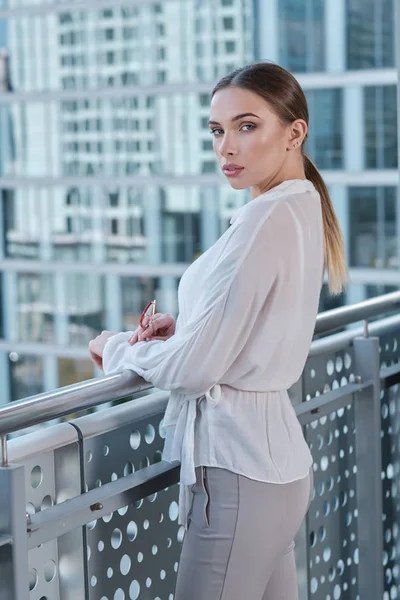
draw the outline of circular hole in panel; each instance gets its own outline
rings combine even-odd
[[[344,357],[344,365],[346,369],[349,369],[352,363],[352,361],[351,357],[347,352]]]
[[[92,461],[93,457],[93,453],[90,451],[88,451],[86,455],[86,459],[89,464]]]
[[[175,562],[174,565],[174,571],[177,572],[178,570],[179,563],[177,562]]]
[[[331,376],[333,375],[334,371],[334,363],[332,360],[328,360],[327,362],[326,369],[328,375]]]
[[[130,445],[133,450],[139,449],[137,448],[139,447],[141,440],[141,436],[139,431],[136,431],[132,433],[130,437]]]
[[[343,367],[343,360],[341,356],[337,356],[336,361],[336,370],[339,374],[342,371]]]
[[[44,577],[46,582],[50,582],[54,580],[56,576],[56,565],[54,561],[50,559],[44,566]]]
[[[89,561],[91,557],[91,549],[89,545],[87,547],[87,557]]]
[[[334,600],[339,600],[341,596],[341,587],[338,585],[336,585],[333,592],[333,596]]]
[[[316,543],[316,537],[314,531],[311,531],[310,536],[310,545],[311,547],[315,547]]]
[[[110,451],[110,449],[108,445],[104,445],[103,450],[103,454],[104,456],[108,456]]]
[[[159,436],[163,439],[164,439],[166,435],[166,431],[163,425],[163,420],[161,420],[159,426]]]
[[[131,542],[135,540],[137,536],[138,529],[136,524],[134,521],[130,521],[127,527],[127,532],[128,540]]]
[[[109,514],[103,516],[102,519],[104,523],[108,523],[112,520],[113,516],[113,513],[109,513]]]
[[[102,481],[99,479],[98,478],[95,482],[95,487],[101,487],[102,485]]]
[[[110,580],[113,576],[113,570],[110,566],[107,570],[107,576]]]
[[[92,576],[91,581],[91,586],[94,587],[96,586],[97,582],[97,578],[94,576]]]
[[[326,471],[329,465],[329,462],[327,456],[323,456],[321,459],[320,463],[321,469],[322,471]]]
[[[114,596],[114,600],[125,600],[125,595],[124,591],[120,588],[119,588],[115,591]]]
[[[162,523],[164,519],[164,515],[163,513],[159,513],[158,520],[159,523]]]
[[[171,538],[167,538],[167,546],[169,549],[172,545],[172,540]]]
[[[142,469],[146,468],[150,465],[150,461],[148,457],[146,456],[144,456],[140,461],[139,465],[140,469]]]
[[[32,503],[28,503],[26,506],[26,513],[30,516],[34,515],[36,512],[34,505]]]
[[[330,560],[331,556],[331,549],[330,547],[326,547],[323,552],[323,559],[326,563],[327,562]]]
[[[145,440],[147,444],[152,444],[155,438],[155,429],[153,425],[149,424],[148,424],[145,429]]]
[[[163,568],[160,572],[160,579],[163,580],[166,578],[166,572]]]
[[[134,466],[132,462],[127,462],[124,467],[124,475],[125,477],[133,473],[134,473]]]
[[[93,530],[96,526],[97,522],[97,520],[94,520],[92,521],[88,523],[87,522],[87,527],[89,530]]]
[[[131,568],[131,561],[130,557],[126,554],[124,554],[121,559],[120,564],[120,570],[122,575],[125,576],[128,574]]]
[[[150,588],[152,584],[152,581],[150,577],[147,578],[145,583],[147,588]]]
[[[37,569],[32,568],[29,572],[29,590],[32,591],[36,588],[38,581],[38,574],[36,570]]]
[[[149,502],[153,503],[157,498],[157,492],[152,495],[148,497]]]
[[[321,526],[319,529],[318,535],[321,542],[325,540],[326,536],[326,530],[324,526]]]
[[[139,552],[137,556],[137,560],[140,564],[142,562],[144,557],[142,552]]]
[[[329,568],[328,577],[328,578],[331,583],[334,579],[336,575],[336,570],[332,567]]]
[[[159,450],[158,450],[154,453],[153,462],[154,463],[156,463],[161,462],[162,458],[162,452]]]
[[[98,544],[98,551],[101,552],[104,550],[105,545],[103,541],[101,539]]]
[[[144,502],[144,500],[142,499],[138,499],[140,500],[135,501],[135,506],[137,509],[141,508]]]
[[[342,576],[344,572],[345,566],[343,560],[339,560],[337,564],[337,568],[339,576]]]
[[[36,489],[42,484],[43,478],[43,474],[42,470],[40,466],[36,466],[32,469],[31,474],[31,484],[32,488]]]
[[[54,504],[53,498],[49,495],[46,495],[43,499],[41,505],[41,510],[43,511],[47,509],[52,507]]]
[[[177,533],[177,541],[180,543],[182,543],[185,534],[185,530],[183,526],[180,526]]]
[[[113,472],[111,476],[111,481],[115,481],[119,478],[118,477],[117,473]]]
[[[148,530],[150,525],[150,523],[148,519],[145,519],[143,523],[143,528],[146,530]]]
[[[137,580],[133,580],[131,584],[129,590],[129,596],[130,600],[137,600],[139,596],[140,592],[140,586]]]
[[[311,589],[311,593],[314,594],[317,592],[318,586],[318,581],[314,576],[311,580],[310,589]]]
[[[178,517],[178,505],[176,501],[174,501],[170,504],[169,509],[169,517],[171,521],[176,521]]]
[[[311,369],[310,371],[310,375],[312,379],[314,379],[316,375],[316,373],[315,369]]]
[[[122,541],[122,532],[117,528],[113,530],[111,537],[111,544],[114,549],[118,549],[121,545]]]
[[[155,555],[157,554],[158,550],[158,549],[157,545],[153,545],[152,548],[152,554]]]
[[[118,508],[118,513],[120,516],[124,516],[127,512],[129,507],[128,506],[124,506],[126,507],[123,507],[119,509]]]

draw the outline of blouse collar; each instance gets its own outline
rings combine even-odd
[[[235,211],[229,223],[233,224],[245,209],[254,202],[267,201],[271,201],[282,195],[288,195],[311,191],[316,191],[314,186],[310,180],[295,179],[284,181],[280,184],[272,188],[254,199],[251,200]]]

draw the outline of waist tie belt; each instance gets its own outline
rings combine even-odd
[[[200,397],[186,396],[182,395],[176,407],[169,419],[164,421],[164,426],[175,425],[174,438],[173,437],[171,457],[175,460],[179,460],[181,464],[180,477],[179,504],[179,524],[183,525],[187,528],[187,519],[191,503],[191,486],[196,483],[195,465],[194,456],[195,441],[194,437],[197,406],[200,402],[208,402],[213,406],[217,405],[221,396],[221,387],[218,383]]]

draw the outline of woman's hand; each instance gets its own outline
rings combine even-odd
[[[98,336],[89,342],[89,350],[92,361],[101,369],[103,369],[103,363],[102,359],[105,345],[109,338],[117,334],[119,332],[111,331],[102,331],[102,333]]]
[[[173,316],[169,314],[156,313],[152,319],[145,323],[143,327],[139,326],[133,334],[128,343],[132,345],[140,341],[149,340],[161,340],[165,341],[175,334],[176,322]]]

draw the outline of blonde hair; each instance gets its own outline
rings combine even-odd
[[[291,123],[299,118],[309,124],[309,115],[306,97],[301,87],[293,75],[281,67],[273,63],[263,62],[249,65],[236,70],[222,78],[213,90],[212,95],[222,89],[229,87],[235,87],[251,91],[265,99],[283,123]],[[303,159],[306,178],[311,181],[321,197],[323,220],[325,266],[328,270],[329,284],[329,290],[332,295],[337,295],[342,292],[347,281],[347,269],[343,237],[340,228],[328,190],[317,168],[308,156],[303,151]]]

